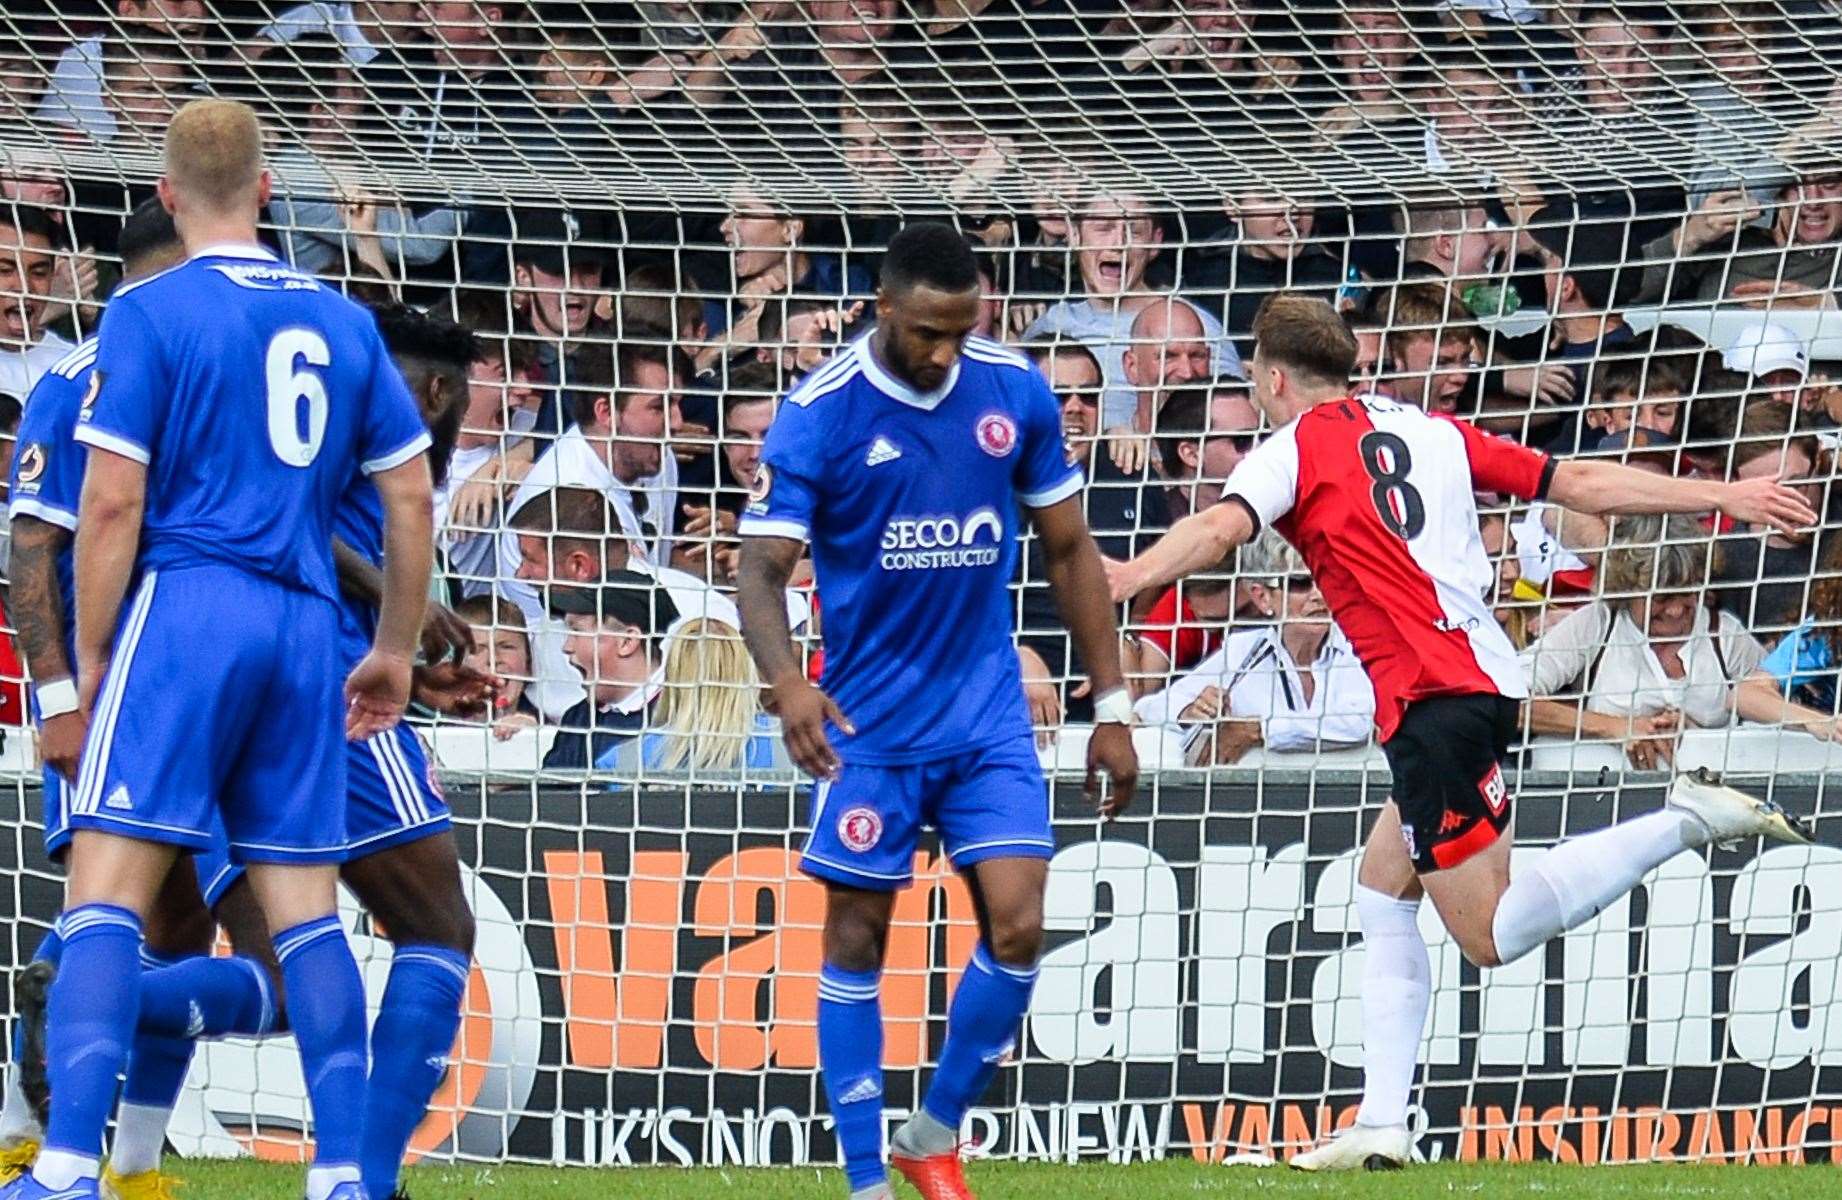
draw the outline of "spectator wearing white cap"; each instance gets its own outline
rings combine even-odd
[[[1742,330],[1722,353],[1723,364],[1727,369],[1751,377],[1753,397],[1781,401],[1796,409],[1801,407],[1802,393],[1810,374],[1810,359],[1807,344],[1794,330],[1778,322],[1761,321]]]

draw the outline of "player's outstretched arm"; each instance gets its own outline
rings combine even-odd
[[[371,651],[353,671],[346,683],[348,737],[358,741],[395,726],[410,698],[413,663],[425,609],[433,560],[432,490],[426,457],[418,454],[405,462],[370,476],[380,495],[384,514],[384,582],[378,622]]]
[[[1694,514],[1717,510],[1735,520],[1792,534],[1817,525],[1818,515],[1797,491],[1769,478],[1726,483],[1669,477],[1615,463],[1571,460],[1557,464],[1547,498],[1571,510],[1595,515],[1671,513]]]
[[[1242,501],[1232,497],[1179,521],[1150,549],[1128,562],[1107,561],[1105,565],[1113,600],[1120,603],[1147,589],[1164,586],[1180,578],[1219,564],[1226,555],[1252,538],[1258,530],[1253,517]]]
[[[824,728],[828,720],[849,734],[855,730],[832,700],[806,679],[788,625],[785,590],[804,548],[798,539],[753,534],[744,538],[739,562],[737,602],[744,639],[764,683],[770,688],[790,756],[800,768],[817,779],[835,778],[841,764]]]
[[[77,627],[76,642],[80,710],[88,717],[108,665],[112,644],[136,558],[142,526],[146,489],[146,464],[99,446],[91,448],[81,495],[74,570]]]
[[[1118,633],[1107,593],[1104,566],[1088,529],[1078,494],[1033,512],[1043,551],[1045,572],[1079,658],[1087,666],[1096,713],[1096,729],[1089,744],[1088,787],[1090,795],[1098,792],[1098,773],[1105,771],[1113,787],[1101,810],[1104,817],[1114,817],[1130,806],[1136,789],[1138,764],[1130,733],[1131,701],[1120,662]]]

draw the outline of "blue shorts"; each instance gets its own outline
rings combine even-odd
[[[48,858],[54,862],[60,862],[72,836],[69,821],[69,788],[63,776],[49,767],[42,769],[43,825],[45,850]]]
[[[904,765],[844,764],[836,780],[819,784],[812,812],[810,833],[802,853],[801,870],[816,878],[867,890],[894,891],[910,884],[918,836],[923,825],[937,829],[949,860],[960,870],[987,859],[1005,857],[1050,858],[1054,854],[1049,791],[1030,736],[969,751],[951,759]]]
[[[70,825],[202,851],[211,849],[220,820],[234,857],[240,861],[323,862],[343,860],[348,839],[345,808],[346,764],[338,611],[332,602],[226,566],[205,564],[147,573],[122,621],[87,740],[70,809]]]
[[[451,829],[451,814],[427,761],[420,739],[409,726],[401,724],[362,743],[347,743],[347,826],[350,839],[345,858],[350,861]],[[213,908],[244,872],[232,858],[227,845],[221,843],[195,855],[199,882],[207,907]]]

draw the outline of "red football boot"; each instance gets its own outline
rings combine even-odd
[[[957,1148],[952,1152],[924,1157],[910,1157],[892,1150],[890,1163],[920,1194],[923,1200],[976,1200],[965,1181]]]

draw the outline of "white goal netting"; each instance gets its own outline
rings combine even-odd
[[[735,627],[736,528],[777,398],[872,324],[880,248],[909,219],[955,221],[978,253],[987,300],[979,331],[1031,355],[1061,402],[1069,455],[1090,474],[1083,501],[1103,553],[1124,558],[1220,495],[1225,477],[1265,432],[1248,396],[1252,317],[1272,292],[1299,288],[1336,303],[1363,348],[1352,387],[1465,418],[1527,446],[1710,480],[1778,475],[1804,489],[1824,526],[1792,537],[1709,519],[1610,521],[1484,495],[1479,536],[1500,573],[1491,601],[1535,695],[1515,757],[1520,840],[1533,847],[1659,804],[1666,770],[1713,767],[1816,819],[1818,847],[1684,855],[1548,952],[1480,977],[1424,911],[1437,985],[1413,1119],[1424,1157],[1793,1161],[1842,1158],[1842,864],[1826,782],[1837,765],[1842,555],[1830,485],[1842,436],[1842,7],[1827,0],[1639,4],[1520,0],[859,0],[378,3],[19,0],[0,13],[0,422],[6,455],[34,380],[92,331],[118,279],[122,218],[153,192],[162,129],[179,104],[206,93],[248,100],[273,133],[266,235],[277,255],[373,303],[400,299],[465,324],[481,345],[438,514],[442,599],[476,627],[479,661],[506,681],[489,721],[418,716],[456,812],[481,934],[465,1029],[417,1153],[558,1164],[830,1162],[814,1030],[823,892],[795,869],[810,798],[776,741]],[[1102,829],[1078,792],[1092,702],[1029,539],[1015,566],[1016,641],[1058,817],[1043,975],[1017,1055],[966,1129],[977,1152],[1050,1159],[1290,1154],[1354,1115],[1361,1041],[1354,863],[1387,786],[1367,682],[1299,562],[1272,540],[1121,614],[1146,782],[1131,814]],[[928,843],[897,909],[885,990],[891,1122],[917,1097],[974,934],[969,896]],[[223,1042],[199,1054],[174,1139],[185,1153],[296,1154],[306,1108],[291,1045]],[[7,949],[22,962],[60,899],[39,844],[40,797],[19,652],[1,640]],[[648,637],[571,638],[544,609],[544,590],[626,565],[668,594],[675,617]],[[824,614],[807,582],[787,595],[795,635],[818,671]],[[354,909],[351,929],[377,996],[390,950]]]

